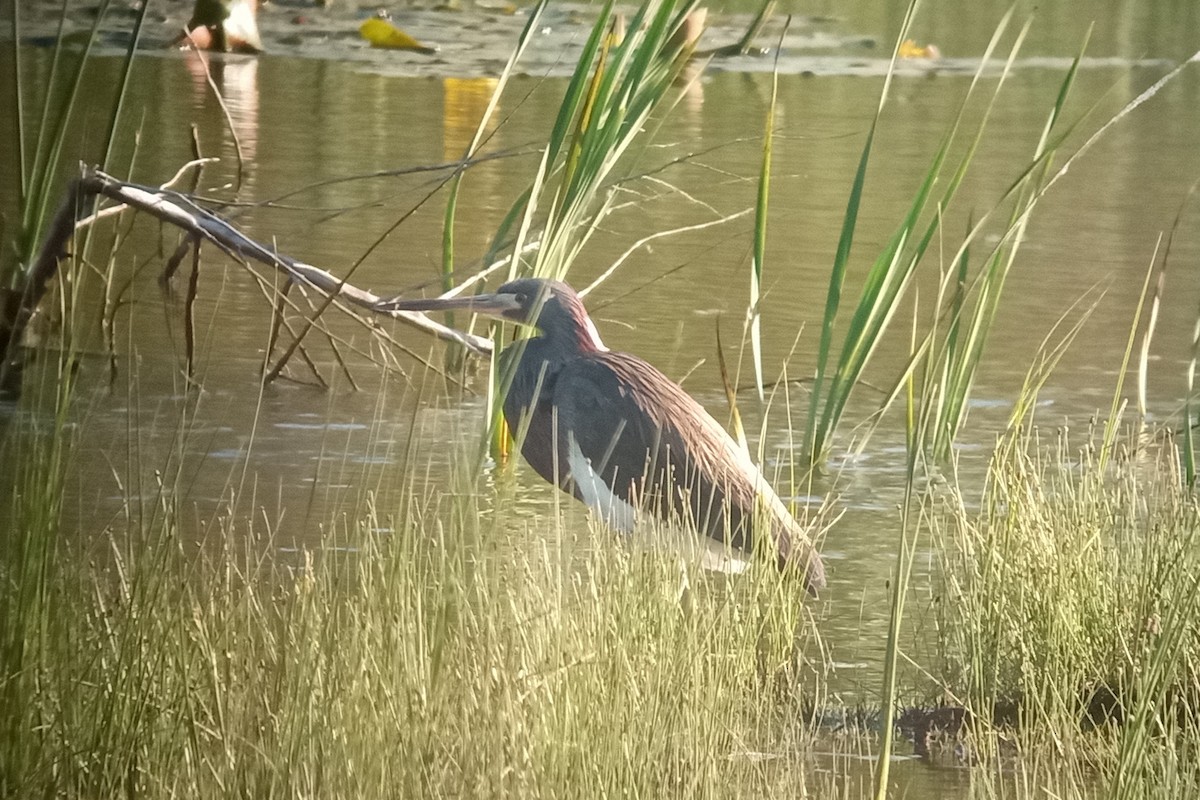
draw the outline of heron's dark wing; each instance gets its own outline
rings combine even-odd
[[[684,516],[706,534],[740,548],[750,549],[756,494],[753,466],[739,452],[721,426],[684,390],[648,363],[627,353],[601,352],[572,360],[561,367],[550,392],[556,420],[560,461],[565,464],[570,437],[615,497],[663,517],[673,514]]]
[[[563,362],[561,358],[557,358],[544,338],[535,338],[511,346],[502,352],[500,367],[502,375],[512,368],[512,361],[520,356],[520,364],[513,374],[512,382],[504,399],[504,415],[512,433],[520,441],[522,454],[531,467],[545,480],[569,492],[582,501],[583,497],[570,481],[566,449],[560,448],[555,434],[557,429],[552,401],[557,378]]]

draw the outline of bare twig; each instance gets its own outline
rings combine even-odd
[[[343,286],[349,286],[349,279],[373,252],[408,219],[437,193],[442,187],[453,179],[453,175],[445,178],[410,209],[403,214],[370,244],[366,249],[351,265],[346,275],[339,280],[337,286],[330,290],[322,303],[313,312],[307,320],[298,337],[290,344],[276,364],[267,373],[265,380],[270,383],[278,374],[297,347],[301,345],[308,334],[317,324],[327,310],[335,301]],[[380,311],[384,309],[374,309]]]
[[[285,320],[285,325],[297,344],[295,349],[308,367],[322,389],[328,388],[329,384],[322,375],[316,364],[308,352],[307,348],[303,346],[295,330],[291,327],[290,323]]]
[[[198,129],[195,123],[190,124],[190,138],[193,155],[193,159],[198,161],[204,157],[202,152]],[[198,190],[204,166],[202,162],[193,174],[192,184],[189,190],[194,193]]]
[[[341,351],[337,342],[331,334],[327,334],[327,338],[332,352],[345,377],[353,390],[357,391],[359,387],[352,374],[348,364],[342,356]]]
[[[248,205],[274,207],[282,200],[317,189],[352,182],[451,170],[461,171],[479,164],[494,160],[537,154],[541,150],[528,146],[522,146],[431,165],[427,164],[381,170],[357,175],[337,177],[309,183],[266,200],[246,204]]]
[[[198,58],[203,69],[208,86],[212,91],[225,119],[234,145],[237,162],[235,193],[240,190],[243,182],[244,170],[244,156],[241,144],[232,115],[211,73],[209,60],[196,45],[189,35],[186,40],[193,55]]]
[[[159,277],[159,283],[162,288],[166,289],[177,271],[183,259],[198,241],[196,235],[189,235],[182,239],[172,254],[167,260]],[[121,208],[128,208],[122,204]]]
[[[389,346],[399,350],[417,362],[461,388],[470,390],[452,375],[446,373],[430,360],[394,338],[379,324],[357,314],[344,304],[338,304],[337,309],[370,328],[371,335]],[[288,294],[281,296],[277,284],[268,280],[257,272],[252,264],[246,263],[247,268],[264,298],[273,307],[277,302],[284,313],[288,307],[302,315],[306,313]],[[393,369],[392,365],[382,362],[373,355],[334,333],[324,326],[320,326],[321,331],[333,345],[345,348],[386,369]],[[307,296],[304,284],[292,282],[308,304],[308,312],[313,312],[315,308]],[[296,332],[285,319],[282,323],[294,338]],[[269,357],[276,345],[272,344],[265,350]],[[266,381],[264,364],[263,374]],[[318,376],[318,382],[324,380]]]
[[[277,344],[281,326],[293,337],[288,354],[297,352],[321,385],[328,385],[302,344],[305,334],[317,325],[329,339],[336,359],[352,383],[339,343],[357,353],[362,351],[316,324],[330,304],[369,326],[386,345],[397,347],[426,365],[430,364],[360,313],[366,311],[391,317],[437,337],[461,345],[477,355],[488,355],[494,346],[490,339],[448,327],[418,313],[382,309],[386,299],[310,264],[288,257],[246,236],[233,225],[174,189],[146,187],[114,178],[99,170],[86,169],[71,184],[47,231],[45,240],[21,290],[0,292],[0,387],[15,387],[23,362],[14,356],[19,340],[66,253],[81,214],[91,207],[92,197],[103,196],[122,205],[104,211],[103,217],[125,208],[136,209],[183,230],[186,243],[169,258],[167,275],[175,271],[190,247],[197,248],[187,297],[186,346],[188,381],[194,380],[195,358],[194,303],[198,289],[198,247],[207,241],[247,268],[274,307],[271,349]],[[296,304],[256,272],[254,261],[282,273],[288,286],[314,289],[324,296],[315,315],[301,332],[294,330],[284,315],[287,306]],[[457,291],[477,282],[509,262],[505,258],[466,280]],[[179,181],[189,167],[200,167],[210,159],[195,159],[168,182]],[[287,359],[286,355],[275,364],[275,375]]]
[[[468,288],[484,280],[494,272],[509,265],[513,256],[509,255],[499,259],[463,280],[454,287],[439,296],[446,298],[457,296],[461,294]],[[522,249],[521,255],[537,250],[540,245],[540,240],[535,240],[530,242],[526,242]]]
[[[348,365],[342,356],[339,341],[332,331],[323,325],[318,327],[324,336],[334,357],[350,384],[353,390],[357,390],[358,386],[351,373]],[[305,292],[304,297],[314,315],[312,319],[316,319],[320,312],[317,307]]]
[[[265,371],[266,364],[270,359],[278,342],[279,332],[287,307],[288,295],[294,282],[289,279],[285,279],[283,286],[276,291],[275,301],[273,305],[273,315],[272,322],[265,351],[266,357],[263,362],[263,370]]]
[[[297,282],[314,288],[347,304],[397,319],[442,339],[455,342],[478,354],[489,354],[492,349],[491,339],[462,332],[441,324],[420,313],[379,310],[378,305],[386,299],[350,284],[322,269],[281,254],[250,238],[221,218],[198,205],[184,195],[169,189],[154,189],[118,180],[98,170],[86,171],[78,183],[78,190],[86,194],[99,194],[129,205],[212,243],[232,257],[257,261],[278,270]],[[63,250],[73,228],[68,215],[68,227],[57,235],[60,225],[55,225],[47,242],[52,274],[57,262],[57,254]],[[51,249],[56,241],[59,248]]]
[[[185,301],[185,352],[186,374],[189,385],[195,385],[195,302],[198,296],[200,264],[201,241],[193,237],[188,237],[193,243],[193,250],[192,269],[189,277],[188,288]]]
[[[45,241],[30,269],[24,285],[18,289],[0,288],[0,393],[16,393],[24,361],[17,356],[21,338],[61,260],[66,259],[68,246],[74,229],[74,222],[80,210],[82,191],[78,181],[72,181],[48,228]]]
[[[75,224],[75,230],[77,231],[95,223],[102,219],[119,214],[128,209],[128,204],[117,204],[97,211],[90,215],[79,220]],[[171,188],[183,178],[187,172],[194,168],[199,172],[199,168],[206,164],[219,162],[219,158],[209,157],[193,159],[182,166],[171,179],[160,185],[159,189],[166,189]]]
[[[729,222],[748,214],[754,209],[745,209],[738,212],[700,223],[657,232],[644,237],[636,242],[631,246],[595,280],[578,293],[583,298],[614,273],[632,254],[645,245],[654,240],[668,236],[690,231],[698,230]]]

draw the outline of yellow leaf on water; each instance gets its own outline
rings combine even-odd
[[[941,57],[940,49],[936,45],[932,44],[924,46],[917,45],[915,41],[911,39],[906,39],[900,45],[898,51],[898,57],[906,59],[936,59]]]
[[[378,17],[373,17],[363,22],[359,30],[361,37],[370,43],[373,48],[411,50],[427,54],[433,54],[437,52],[435,48],[424,45],[386,19]]]

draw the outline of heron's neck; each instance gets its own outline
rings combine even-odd
[[[565,307],[541,333],[543,337],[553,342],[553,349],[574,355],[608,351],[594,323],[580,303],[574,303]]]

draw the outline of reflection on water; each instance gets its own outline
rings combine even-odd
[[[442,80],[443,92],[443,124],[444,160],[448,162],[462,158],[474,141],[491,99],[498,86],[498,80],[493,78],[446,78]],[[495,131],[497,122],[494,117],[489,122],[489,127],[480,133],[480,141]]]
[[[258,121],[259,97],[257,77],[259,62],[257,58],[221,59],[200,51],[187,51],[182,57],[192,79],[192,114],[202,116],[215,104],[220,105],[227,118],[226,131],[215,150],[226,158],[241,159],[245,165],[252,168],[258,158]],[[211,143],[205,142],[201,146],[214,147]]]
[[[178,457],[186,468],[188,500],[202,519],[235,487],[252,484],[271,518],[283,511],[285,544],[319,542],[325,522],[376,487],[388,503],[415,483],[444,481],[453,454],[474,452],[483,401],[440,390],[413,359],[402,359],[404,374],[383,377],[361,329],[334,319],[331,326],[360,390],[349,390],[329,343],[313,343],[312,358],[335,385],[328,393],[285,381],[260,390],[258,377],[272,314],[243,270],[214,258],[203,274],[200,301],[203,394],[192,400],[182,392],[179,307],[159,304],[152,270],[128,270],[135,302],[117,312],[123,379],[134,383],[135,393],[98,391],[87,399],[87,425],[81,426],[70,514],[84,528],[119,513],[123,469],[152,470]],[[1041,204],[1009,282],[959,453],[959,478],[967,489],[980,485],[987,454],[1040,343],[1071,303],[1095,286],[1105,290],[1082,334],[1043,392],[1037,417],[1047,426],[1080,425],[1109,404],[1145,269],[1200,167],[1194,132],[1200,122],[1200,74],[1194,69],[1119,125],[1067,174]],[[812,368],[827,279],[850,183],[881,84],[856,66],[879,58],[863,41],[886,36],[890,4],[875,4],[870,29],[842,22],[831,53],[807,52],[820,66],[816,76],[781,75],[762,315],[768,372],[784,378],[766,415],[748,392],[741,398],[748,431],[762,431],[766,467],[787,494],[807,405],[804,379]],[[259,202],[326,179],[460,158],[473,137],[495,84],[493,78],[391,77],[375,62],[339,63],[274,55],[257,60],[213,61],[213,71],[250,169],[238,199]],[[720,419],[726,415],[714,354],[716,317],[734,331],[747,306],[751,216],[730,223],[658,239],[634,252],[587,301],[609,346],[641,354],[678,380]],[[771,77],[764,72],[712,71],[637,157],[651,175],[622,188],[627,204],[604,220],[572,278],[583,286],[645,235],[734,213],[753,205]],[[902,421],[893,414],[859,454],[850,450],[857,432],[848,428],[823,476],[790,492],[800,503],[832,491],[847,513],[824,543],[832,587],[820,611],[843,697],[873,698],[904,475]],[[331,183],[288,200],[284,209],[240,209],[238,223],[284,252],[341,273],[428,191],[430,175]],[[850,285],[855,285],[906,209],[969,81],[953,70],[901,77],[884,118],[856,240]],[[224,161],[204,174],[200,191],[215,194],[236,178],[229,126],[194,56],[147,59],[135,74],[133,117],[155,120],[135,160],[134,179],[157,184],[191,157],[191,127]],[[1031,155],[1075,44],[1073,23],[1052,40],[1053,23],[1035,23],[1031,54],[1004,89],[958,206],[948,211],[947,231],[964,230],[968,215],[988,210]],[[1179,57],[1183,32],[1160,39],[1134,9],[1114,29],[1098,29],[1097,60],[1086,65],[1067,115],[1073,119],[1098,100],[1100,120],[1163,73],[1155,59]],[[354,273],[356,282],[382,291],[441,281],[441,200],[418,210]],[[455,253],[460,264],[480,255],[535,167],[535,157],[491,161],[470,171],[458,201]],[[1189,269],[1171,271],[1154,345],[1150,385],[1151,415],[1166,420],[1176,411],[1200,289]],[[545,141],[563,83],[518,76],[489,131],[491,150]],[[982,48],[975,22],[959,30],[934,12],[919,36],[970,65]],[[524,470],[515,489],[518,515],[552,513],[552,491]],[[885,342],[867,379],[887,387],[908,354],[905,336]],[[1173,263],[1194,265],[1200,252],[1193,225],[1184,225],[1173,246]],[[157,251],[159,230],[144,221],[131,234],[138,261]],[[866,421],[882,396],[864,386],[848,419]],[[441,364],[438,347],[406,330],[396,331],[403,344]],[[931,303],[935,274],[917,278],[923,304]],[[927,596],[929,563],[922,560],[915,586]],[[98,358],[84,365],[89,381],[103,382]],[[185,442],[173,439],[181,419],[191,432]],[[46,52],[30,51],[30,62],[44,69]],[[438,39],[413,24],[417,38]]]

